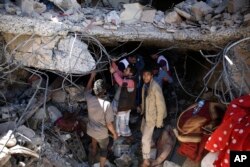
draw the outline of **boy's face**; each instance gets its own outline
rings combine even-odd
[[[146,82],[146,84],[150,82],[152,80],[153,76],[154,75],[150,72],[143,72],[143,80],[145,84]]]
[[[131,64],[135,64],[137,61],[136,57],[129,57],[128,60]]]
[[[130,68],[125,68],[123,72],[123,75],[126,76],[132,76],[132,73],[130,72]]]

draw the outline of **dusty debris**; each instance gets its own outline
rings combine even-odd
[[[202,17],[208,14],[213,12],[213,10],[209,5],[208,6],[205,2],[202,1],[198,2],[193,5],[191,9],[192,13],[198,21],[202,19]]]
[[[111,23],[116,26],[119,27],[119,25],[121,22],[120,17],[116,11],[112,11],[108,13],[105,17],[105,23]]]
[[[169,24],[173,23],[177,23],[177,24],[182,22],[182,20],[178,13],[175,11],[171,12],[170,12],[166,14],[165,21],[167,23],[171,23]]]
[[[3,166],[8,162],[11,157],[10,152],[9,154],[9,149],[5,147],[2,145],[0,145],[0,149],[2,150],[0,153],[0,165]]]
[[[178,14],[187,19],[191,19],[192,17],[190,14],[176,7],[174,9]]]
[[[54,123],[57,119],[58,121],[58,118],[62,117],[62,113],[54,106],[50,106],[47,108],[48,114],[49,116],[52,123]]]
[[[43,39],[37,36],[33,40],[29,40],[30,36],[21,36],[11,43],[8,48],[11,52],[20,45],[23,44],[21,48],[16,50],[13,54],[15,55],[14,61],[17,63],[21,63],[26,66],[31,66],[39,68],[46,69],[62,71],[73,73],[85,73],[95,68],[95,61],[92,57],[90,53],[88,52],[87,45],[79,40],[78,38],[70,37],[71,36],[58,38],[58,37]],[[6,41],[10,41],[14,35],[10,34],[4,34]],[[25,44],[24,41],[28,41]],[[85,61],[86,58],[89,61]]]
[[[121,14],[120,16],[121,18],[121,22],[125,24],[132,24],[140,20],[142,14],[143,8],[139,3],[134,3],[130,4],[125,4],[123,5],[125,9]]]
[[[121,157],[116,159],[115,162],[116,166],[123,167],[130,167],[132,163],[132,159],[129,155],[125,154],[124,153]]]
[[[2,136],[1,135],[0,141],[0,145],[4,145],[9,148],[10,147],[11,147],[15,146],[17,142],[16,138],[15,138],[12,130],[9,130],[7,133]]]
[[[144,10],[142,13],[141,20],[142,22],[153,23],[155,17],[156,11],[157,10]]]
[[[76,0],[48,0],[52,2],[57,6],[63,10],[66,11],[71,9],[76,10],[76,11],[80,9],[81,7],[77,2]]]

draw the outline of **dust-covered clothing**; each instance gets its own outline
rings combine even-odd
[[[131,131],[129,127],[129,117],[131,109],[136,105],[135,101],[136,95],[136,85],[134,80],[130,78],[124,78],[122,73],[120,72],[115,63],[113,63],[112,66],[115,70],[115,72],[113,75],[116,82],[119,86],[119,87],[116,92],[114,99],[112,103],[114,110],[116,113],[116,131],[118,134],[118,136],[131,136]]]
[[[166,118],[167,114],[165,102],[162,91],[159,85],[153,80],[148,84],[144,84],[143,86],[142,93],[142,114],[144,114],[144,116],[141,127],[142,135],[142,147],[143,159],[149,159],[150,155],[150,149],[153,133],[155,127],[161,127],[163,124],[163,119]]]
[[[91,92],[85,92],[85,97],[87,102],[88,110],[88,118],[89,120],[87,126],[87,134],[95,139],[104,139],[108,137],[108,132],[107,123],[110,123],[114,121],[114,116],[112,108],[110,102],[107,101],[96,97],[91,94]]]

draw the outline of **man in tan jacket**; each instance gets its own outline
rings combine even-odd
[[[146,68],[143,72],[143,78],[144,84],[142,90],[142,106],[141,106],[143,118],[141,126],[142,136],[142,146],[143,160],[142,167],[145,167],[150,166],[150,160],[149,162],[151,146],[151,142],[154,130],[154,127],[159,128],[163,127],[163,119],[166,118],[167,114],[165,102],[162,91],[161,87],[153,80],[153,74],[152,70]]]

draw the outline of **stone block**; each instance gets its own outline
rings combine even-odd
[[[138,3],[132,3],[130,4],[124,4],[124,6],[125,10],[121,13],[120,18],[121,16],[121,22],[125,24],[132,24],[140,20],[142,14],[143,8],[143,6]]]
[[[67,10],[72,9],[77,10],[81,8],[81,7],[77,2],[76,0],[48,0],[52,2],[57,6],[58,6],[64,10],[66,11]]]
[[[156,10],[146,10],[142,12],[142,14],[141,21],[151,23],[153,23],[156,12]]]
[[[34,11],[34,0],[21,0],[21,7],[20,5],[22,13],[26,15],[31,15]]]
[[[182,21],[182,20],[179,14],[175,11],[167,13],[167,14],[165,18],[165,22],[167,23],[171,23],[169,24],[174,23],[181,23]]]
[[[175,7],[174,10],[181,16],[187,19],[191,19],[192,17],[190,14],[180,9]]]
[[[195,3],[192,7],[191,9],[192,13],[196,19],[198,21],[202,19],[202,17],[208,14],[213,12],[213,9],[208,5],[204,2],[202,1]]]

